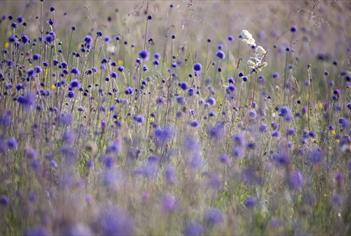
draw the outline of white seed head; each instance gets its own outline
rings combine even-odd
[[[246,30],[242,30],[240,34],[240,37],[241,41],[242,41],[249,45],[255,45],[255,40],[250,32]]]

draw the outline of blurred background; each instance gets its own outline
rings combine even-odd
[[[111,35],[120,34],[127,41],[138,46],[144,42],[140,40],[145,29],[145,17],[150,14],[153,18],[148,36],[153,38],[156,46],[163,47],[164,38],[172,34],[178,35],[176,43],[183,45],[195,42],[191,47],[195,47],[208,38],[220,41],[225,41],[227,35],[233,35],[235,39],[243,28],[253,33],[258,42],[269,49],[274,46],[285,48],[291,41],[290,27],[295,26],[302,32],[295,41],[303,44],[296,47],[303,51],[305,47],[307,51],[304,56],[315,56],[319,53],[331,54],[335,58],[346,53],[344,48],[350,48],[351,27],[348,25],[351,19],[351,1],[298,0],[294,1],[286,0],[279,1],[275,0],[217,0],[180,0],[176,1],[156,0],[108,0],[90,1],[67,0],[55,1],[43,0],[43,8],[56,7],[55,20],[55,30],[59,32],[65,31],[70,32],[71,25],[77,27],[77,33],[82,35],[99,30]],[[37,15],[40,19],[42,1],[38,0],[2,0],[0,13],[5,14],[21,15],[25,16],[31,31],[39,33]],[[43,12],[48,15],[48,10]]]

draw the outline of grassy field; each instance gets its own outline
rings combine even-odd
[[[84,1],[0,0],[0,235],[51,236],[111,236],[160,236],[293,235],[351,235],[351,3],[347,1],[290,1],[182,0],[176,1],[146,0]]]

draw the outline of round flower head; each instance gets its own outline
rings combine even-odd
[[[222,60],[225,59],[225,54],[222,50],[218,50],[216,53],[216,56],[220,59]]]
[[[193,68],[195,72],[198,72],[202,70],[202,65],[199,63],[195,63],[197,64],[194,64]]]
[[[72,67],[71,73],[77,75],[81,74],[80,73],[79,69],[74,67],[73,69]]]
[[[145,122],[145,120],[144,116],[140,115],[135,115],[133,118],[135,122],[141,124]]]
[[[256,205],[257,201],[258,200],[254,197],[250,196],[249,197],[248,196],[244,202],[244,205],[248,208],[252,208]]]
[[[318,148],[314,148],[316,149],[313,149],[309,152],[308,157],[308,158],[312,164],[316,164],[320,163],[323,159],[324,158],[324,154],[323,151]]]
[[[24,107],[28,108],[32,107],[35,103],[35,95],[32,93],[27,93],[23,95],[18,97],[17,100],[17,102],[24,106]]]
[[[105,236],[109,236],[113,235],[118,236],[130,236],[134,235],[134,223],[131,217],[128,216],[126,212],[121,209],[113,207],[109,207],[102,211],[99,218],[99,227],[101,231],[100,235]]]
[[[21,38],[21,42],[24,44],[26,44],[30,42],[30,38],[27,36],[28,35],[22,34]]]
[[[223,137],[225,129],[224,128],[224,124],[223,122],[219,122],[215,124],[215,125],[208,128],[208,134],[210,137],[211,138],[217,140],[221,139]]]
[[[299,171],[294,171],[289,174],[288,181],[290,188],[295,189],[300,189],[302,187],[304,182],[302,173]]]
[[[219,209],[215,208],[211,208],[207,210],[205,214],[205,221],[208,225],[213,226],[213,225],[217,225],[223,222],[224,220],[222,212]]]
[[[117,140],[113,140],[115,141],[110,142],[106,149],[106,153],[118,153],[120,150],[121,149],[120,144]]]
[[[204,234],[204,229],[202,225],[196,222],[192,222],[187,224],[186,225],[183,231],[184,236],[203,236]]]
[[[32,57],[33,60],[40,60],[41,56],[40,54],[34,54]]]
[[[70,84],[70,87],[73,88],[79,88],[80,86],[80,81],[77,79],[73,79]]]
[[[17,149],[18,145],[17,140],[13,137],[12,137],[8,139],[7,142],[8,147],[10,150],[14,150]]]
[[[173,138],[175,134],[175,128],[172,126],[167,125],[163,127],[159,127],[155,130],[154,135],[156,140],[156,144],[159,145],[165,144]]]
[[[149,56],[149,52],[146,50],[141,50],[138,55],[139,55],[139,57],[143,60],[147,60]]]
[[[89,45],[90,46],[93,40],[91,35],[87,35],[86,37],[85,35],[84,41],[87,46]]]
[[[0,205],[4,206],[8,206],[10,202],[9,198],[7,196],[3,195],[1,196],[0,197]]]
[[[177,207],[177,201],[175,196],[169,193],[167,193],[163,196],[162,203],[164,211],[170,213],[175,211]]]

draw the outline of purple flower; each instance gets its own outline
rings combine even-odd
[[[162,203],[164,211],[170,213],[174,212],[176,210],[177,206],[177,201],[175,196],[169,193],[166,193],[163,197],[162,199]]]
[[[71,73],[75,75],[79,75],[80,73],[79,69],[75,67],[73,69],[72,67]]]
[[[116,140],[112,140],[114,141],[110,142],[106,149],[106,153],[117,153],[119,152],[121,148],[120,146],[120,142]]]
[[[99,218],[99,224],[101,231],[101,235],[106,236],[130,236],[134,235],[135,230],[134,229],[134,223],[132,219],[124,210],[117,208],[113,207],[109,207],[102,211]]]
[[[288,154],[285,152],[279,152],[275,154],[272,157],[273,161],[279,166],[285,167],[285,166],[289,165],[290,161]]]
[[[186,151],[190,151],[194,152],[195,150],[195,152],[199,151],[200,146],[198,141],[195,137],[191,136],[186,136],[184,139],[183,146]]]
[[[186,225],[183,231],[184,235],[185,236],[203,236],[204,234],[204,229],[202,225],[196,222],[191,222],[187,224]]]
[[[216,56],[220,59],[222,60],[225,59],[225,54],[222,50],[218,50],[216,53]]]
[[[64,113],[59,114],[57,118],[59,124],[66,126],[70,125],[72,122],[73,118],[71,113],[67,112],[62,112]]]
[[[290,121],[292,120],[293,116],[291,111],[289,107],[285,106],[281,106],[283,107],[280,107],[278,111],[279,111],[279,116],[283,117],[285,121],[289,122]]]
[[[10,201],[8,197],[4,195],[3,195],[1,196],[0,197],[0,205],[5,206],[5,207],[9,205]]]
[[[166,167],[164,172],[165,178],[167,182],[167,183],[172,184],[174,184],[175,183],[177,179],[176,175],[176,171],[174,167],[171,164]]]
[[[165,125],[164,127],[159,127],[154,131],[155,141],[157,145],[162,145],[172,140],[175,135],[175,129],[174,127],[169,125]]]
[[[11,125],[12,121],[12,115],[10,111],[6,111],[0,114],[0,125],[2,125],[4,127],[9,127]]]
[[[13,137],[9,138],[7,141],[7,145],[10,150],[14,150],[17,149],[18,145],[17,140]]]
[[[49,236],[51,235],[46,228],[45,228],[41,226],[38,226],[34,227],[30,229],[25,232],[24,236]]]
[[[258,200],[254,197],[250,196],[246,198],[244,202],[244,205],[248,208],[252,208],[256,205],[257,201]]]
[[[324,156],[324,155],[323,151],[318,148],[314,148],[316,149],[311,150],[308,155],[308,157],[309,161],[313,164],[317,164],[321,162],[323,160]]]
[[[70,84],[70,87],[73,88],[79,88],[80,86],[80,81],[77,79],[73,79]]]
[[[84,39],[85,44],[88,46],[89,45],[90,47],[90,43],[91,44],[93,39],[91,35],[86,35]]]
[[[142,124],[146,121],[145,120],[144,116],[140,115],[135,115],[133,118],[136,123]]]
[[[141,59],[146,60],[147,60],[149,56],[149,52],[146,50],[141,50],[138,54]]]
[[[296,190],[301,188],[303,186],[304,182],[302,173],[299,171],[294,171],[289,174],[288,179],[289,187]]]
[[[33,106],[35,103],[35,95],[32,93],[27,93],[23,95],[18,97],[17,100],[17,102],[24,106],[25,108],[29,108]]]
[[[215,126],[210,126],[208,129],[208,134],[211,139],[219,140],[220,139],[224,136],[224,122],[219,122],[214,125]]]
[[[198,72],[202,70],[202,65],[199,63],[195,63],[197,64],[194,64],[193,68],[195,72]]]
[[[242,147],[238,146],[236,147],[234,147],[232,151],[232,156],[236,157],[237,158],[242,158],[244,155],[244,149]]]
[[[219,209],[215,208],[211,208],[206,211],[205,216],[204,218],[206,223],[211,226],[217,225],[223,222],[224,220],[223,214],[222,213]]]

